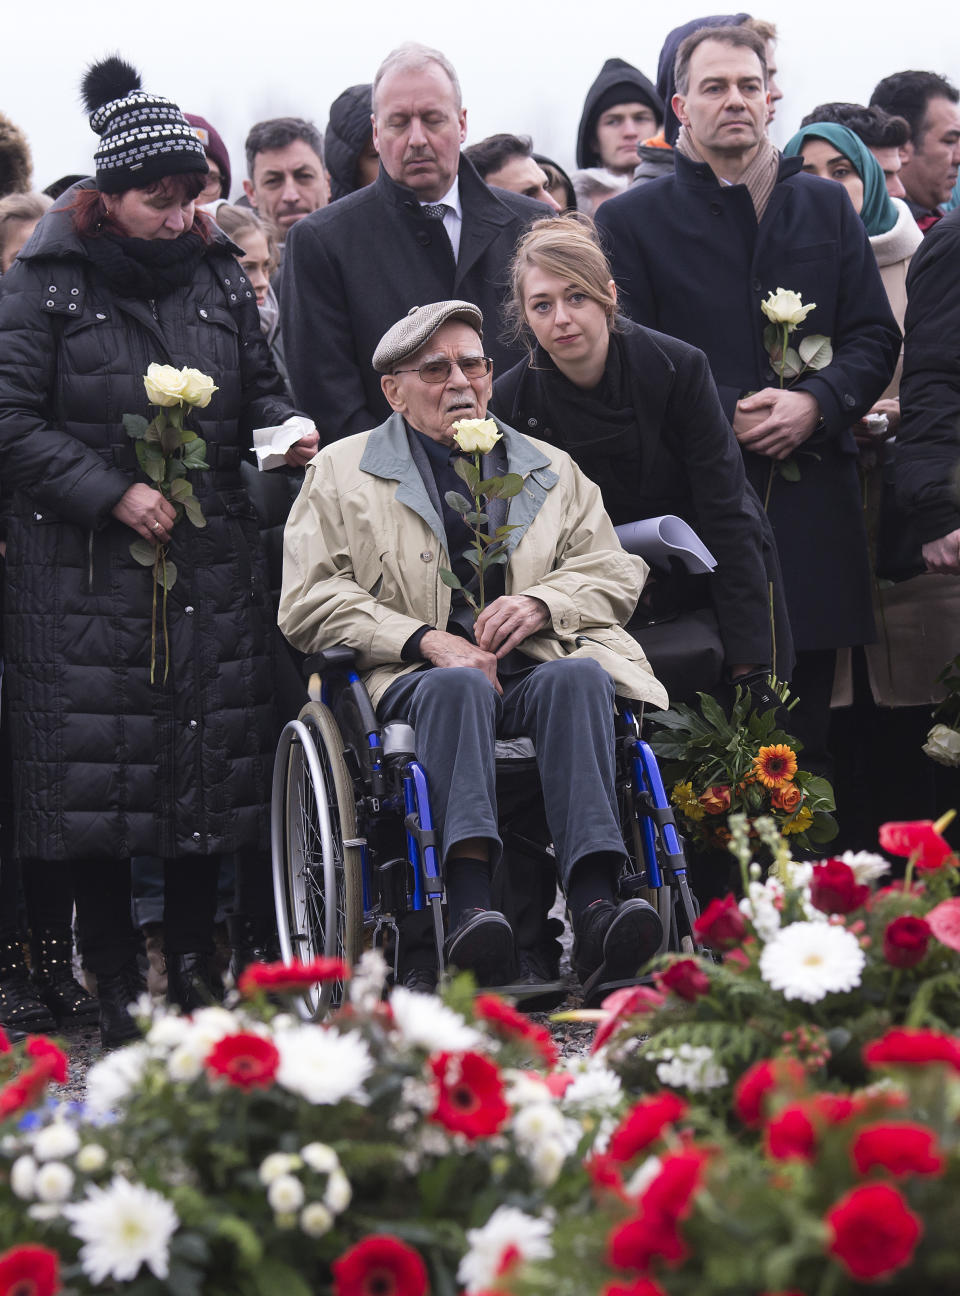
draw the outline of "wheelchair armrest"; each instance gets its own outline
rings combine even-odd
[[[309,681],[310,676],[317,673],[322,675],[333,670],[347,672],[355,668],[356,654],[354,650],[343,646],[338,646],[311,654],[305,658],[302,664],[302,671],[305,679]]]

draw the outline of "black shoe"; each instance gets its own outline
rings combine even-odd
[[[53,1033],[56,1029],[56,1023],[48,1008],[41,1000],[27,970],[22,947],[17,939],[9,938],[0,943],[0,1026],[20,1037],[25,1033]]]
[[[463,911],[456,929],[448,936],[444,946],[445,962],[461,971],[472,972],[479,986],[500,985],[510,981],[516,973],[516,959],[513,932],[508,920],[499,911],[473,908]]]
[[[141,1032],[129,1009],[146,989],[146,982],[136,959],[132,958],[114,972],[98,972],[97,979],[101,1043],[104,1050],[114,1049],[141,1037]]]
[[[407,970],[401,977],[401,983],[405,988],[418,993],[435,994],[437,985],[437,974],[434,968],[413,967]]]
[[[33,944],[33,979],[39,997],[49,1010],[60,1028],[91,1024],[99,1019],[99,1006],[97,1000],[82,987],[73,975],[73,944],[71,931],[67,928],[63,932],[50,930],[35,933]]]
[[[232,949],[231,970],[236,981],[248,965],[255,963],[273,963],[281,958],[275,922],[273,918],[267,919],[240,914],[227,917],[227,928]]]
[[[208,954],[192,953],[167,956],[168,986],[168,1003],[179,1007],[184,1014],[223,1001],[223,986],[218,977],[213,977]]]
[[[585,1004],[593,1000],[599,986],[612,981],[628,981],[636,976],[641,968],[659,949],[663,934],[662,922],[656,910],[645,900],[633,898],[616,905],[609,901],[599,900],[588,906],[575,925],[575,937],[572,960],[574,968],[582,984]]]

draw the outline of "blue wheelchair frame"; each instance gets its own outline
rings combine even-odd
[[[283,957],[358,956],[363,931],[340,931],[344,924],[370,932],[373,947],[383,947],[387,930],[393,934],[395,975],[399,949],[399,919],[407,912],[430,910],[439,972],[443,969],[445,891],[439,839],[433,823],[427,777],[410,744],[401,744],[410,727],[380,724],[355,666],[352,650],[337,648],[308,657],[304,670],[311,678],[311,693],[337,724],[318,742],[303,722],[316,708],[311,704],[283,730],[275,767],[272,835],[274,884]],[[653,751],[640,736],[640,724],[631,709],[620,707],[617,723],[618,799],[624,819],[625,845],[633,867],[620,878],[621,895],[643,895],[657,907],[664,925],[664,949],[693,950],[697,904],[689,886],[683,845]],[[318,1016],[339,996],[343,987],[327,984],[305,999],[303,1016]],[[513,842],[553,867],[552,850],[506,829],[502,833],[506,855]],[[314,835],[304,823],[304,800],[329,824]],[[403,853],[381,860],[380,837],[401,841],[400,828],[390,823],[402,826]],[[295,788],[301,774],[313,787],[304,798]],[[352,886],[362,895],[362,915],[349,899]],[[389,750],[394,733],[400,733],[401,747]],[[319,751],[326,741],[340,751]],[[344,821],[353,827],[345,837],[340,827]],[[328,900],[336,893],[336,913]],[[298,832],[311,840],[293,841]]]

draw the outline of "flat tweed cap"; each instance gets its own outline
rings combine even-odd
[[[449,320],[460,320],[475,328],[482,338],[483,317],[478,307],[466,301],[453,300],[414,307],[387,331],[381,339],[372,358],[373,367],[380,374],[390,374],[399,363],[416,352]]]

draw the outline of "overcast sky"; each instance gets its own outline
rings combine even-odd
[[[118,51],[141,70],[144,88],[173,98],[183,109],[204,115],[222,133],[231,154],[236,197],[243,177],[243,140],[250,123],[268,117],[293,113],[311,118],[323,129],[331,101],[349,84],[370,81],[382,56],[403,40],[419,40],[443,49],[459,71],[468,113],[468,143],[500,130],[531,134],[538,149],[572,168],[577,125],[587,89],[607,57],[622,56],[655,80],[659,50],[667,30],[703,11],[684,5],[645,5],[634,0],[538,0],[489,0],[484,4],[403,4],[401,0],[288,0],[203,4],[105,0],[87,6],[71,0],[19,0],[6,21],[0,109],[29,134],[38,188],[65,173],[90,171],[96,141],[80,106],[78,88],[85,65],[106,53]],[[893,71],[918,67],[943,73],[960,85],[960,24],[951,5],[905,5],[902,0],[874,0],[869,4],[838,0],[765,0],[756,15],[778,23],[780,82],[785,94],[773,128],[774,141],[782,145],[811,106],[826,100],[866,101],[875,82]]]

